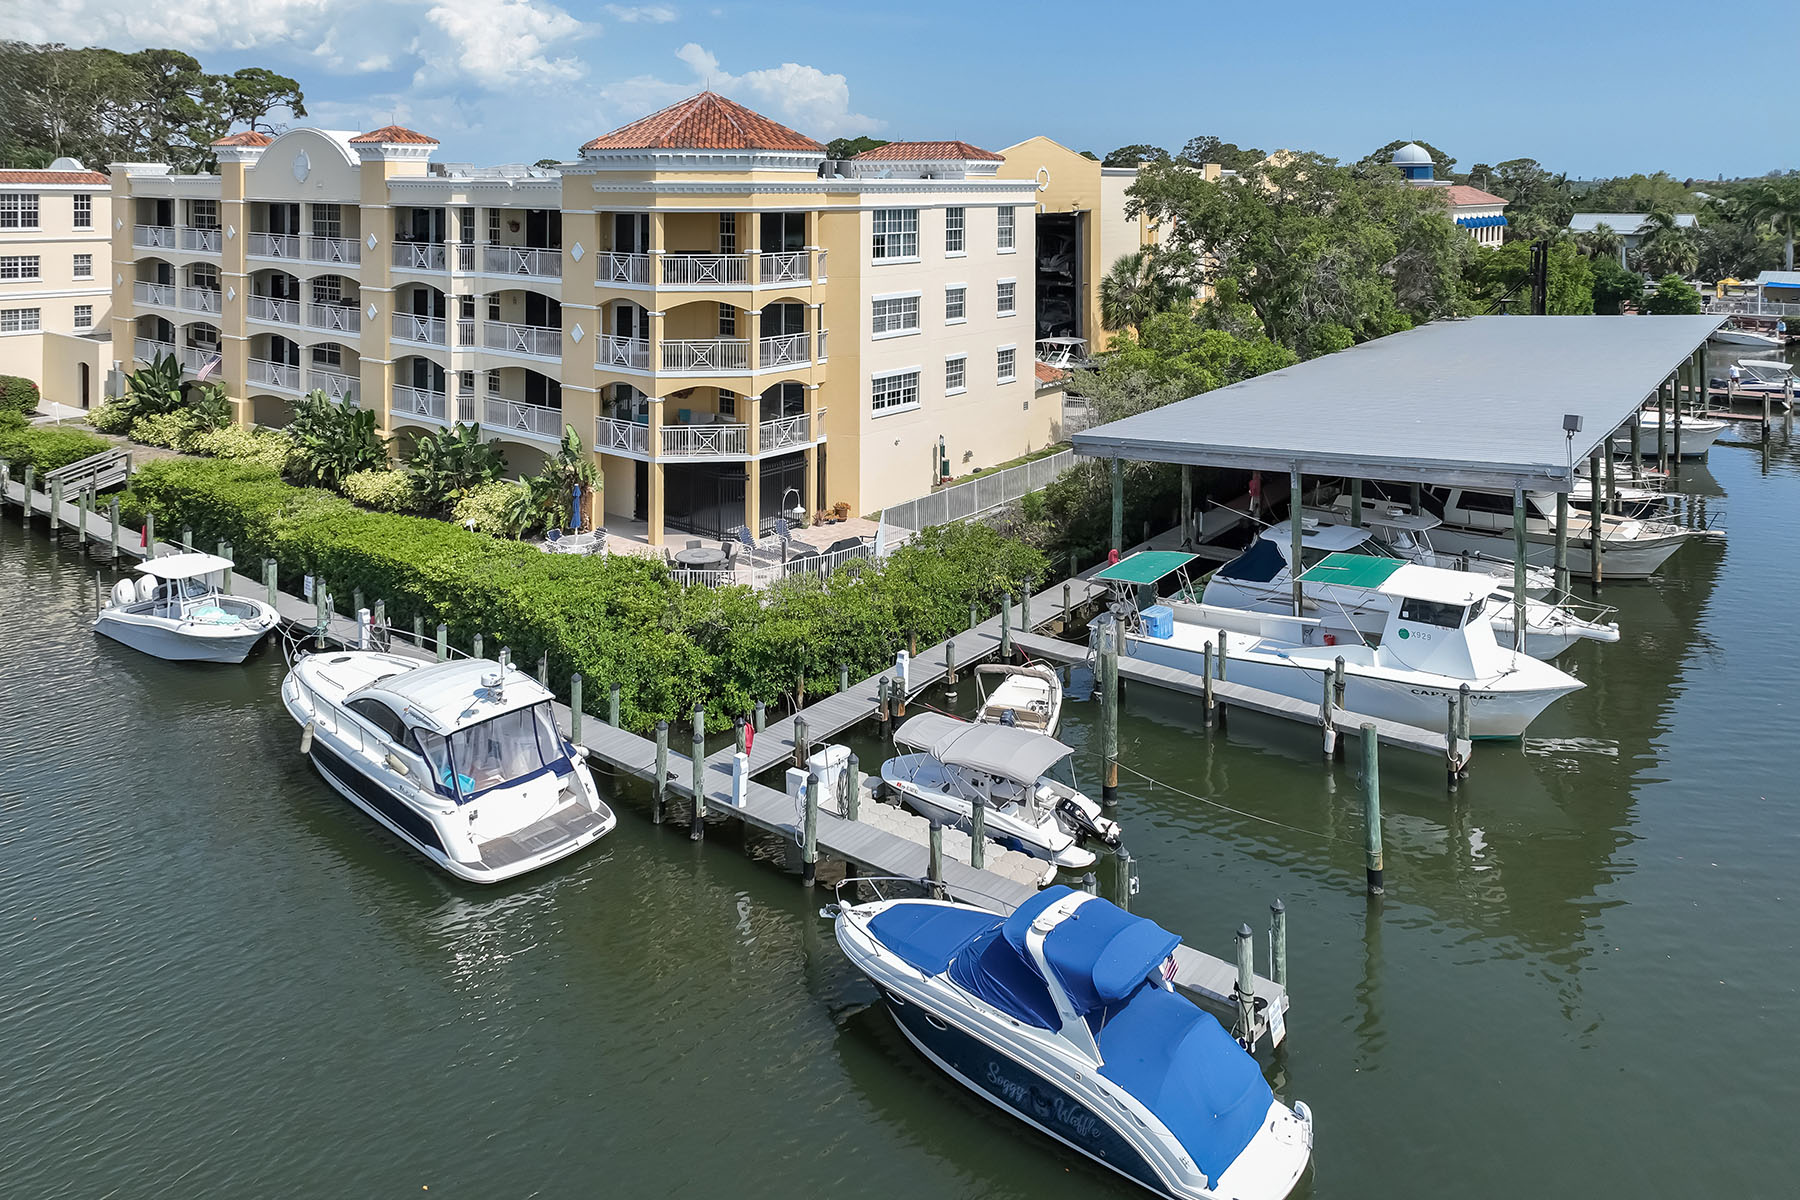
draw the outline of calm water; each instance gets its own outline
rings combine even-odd
[[[10,521],[0,533],[0,842],[0,1193],[16,1197],[195,1196],[689,1196],[1130,1197],[1132,1190],[998,1117],[920,1064],[846,964],[777,845],[716,828],[698,849],[680,826],[652,827],[640,795],[623,795],[621,827],[594,853],[497,891],[458,886],[378,832],[310,773],[276,696],[281,660],[266,652],[244,668],[186,668],[142,658],[86,630],[92,572]],[[1388,897],[1363,898],[1358,787],[1350,768],[1324,769],[1309,734],[1244,717],[1210,743],[1188,705],[1141,691],[1127,699],[1124,762],[1163,784],[1125,775],[1120,812],[1144,882],[1136,907],[1218,954],[1242,920],[1262,931],[1274,896],[1291,908],[1292,1039],[1265,1067],[1280,1092],[1312,1103],[1319,1122],[1315,1198],[1789,1195],[1790,1119],[1800,1098],[1795,917],[1793,597],[1800,592],[1800,452],[1723,446],[1686,476],[1732,531],[1729,546],[1690,546],[1651,584],[1608,587],[1625,640],[1564,658],[1590,686],[1541,720],[1524,748],[1481,747],[1469,783],[1447,798],[1434,764],[1392,751],[1384,757]],[[1089,705],[1070,704],[1065,730],[1091,770]],[[1278,825],[1228,814],[1194,796],[1264,815]]]

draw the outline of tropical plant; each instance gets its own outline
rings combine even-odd
[[[505,471],[505,462],[496,440],[483,440],[480,424],[458,423],[444,432],[427,432],[418,437],[408,461],[421,501],[432,509],[450,509],[470,490],[499,479]]]
[[[209,382],[197,386],[188,400],[188,406],[194,415],[196,428],[202,430],[214,430],[229,424],[232,419],[231,403],[224,386],[216,382]]]
[[[1643,270],[1658,277],[1667,275],[1690,276],[1696,270],[1699,258],[1698,242],[1691,230],[1681,225],[1675,215],[1659,209],[1649,214],[1640,228],[1641,237],[1636,257]]]
[[[115,401],[132,419],[175,411],[184,405],[181,365],[173,355],[160,353],[154,361],[126,375],[126,393]]]
[[[323,391],[315,389],[295,404],[293,420],[284,432],[296,445],[291,467],[302,481],[332,487],[354,472],[384,467],[388,464],[386,445],[376,430],[375,412],[334,403]]]
[[[1794,229],[1796,220],[1800,220],[1800,175],[1759,180],[1744,192],[1740,199],[1745,211],[1757,220],[1766,221],[1778,228],[1784,239],[1784,269],[1794,271]]]
[[[1114,263],[1100,282],[1101,325],[1109,331],[1137,330],[1151,317],[1159,313],[1174,310],[1192,301],[1193,290],[1163,267],[1164,260],[1152,246],[1123,255]]]
[[[1591,261],[1592,277],[1593,312],[1604,315],[1618,315],[1628,303],[1636,308],[1641,305],[1644,289],[1643,277],[1621,265],[1614,257],[1597,257]]]
[[[1643,300],[1643,308],[1646,313],[1661,315],[1696,315],[1702,312],[1703,304],[1699,292],[1676,274],[1668,274],[1659,280],[1655,290]]]
[[[547,472],[513,481],[501,519],[502,528],[509,536],[520,537],[560,525],[562,516],[566,509],[553,475]]]
[[[559,514],[571,512],[576,487],[580,487],[584,496],[592,502],[598,493],[602,477],[600,471],[591,454],[585,451],[582,441],[572,425],[565,425],[565,431],[557,452],[546,464],[539,478],[547,479],[553,492],[556,510]]]
[[[1622,235],[1605,222],[1595,224],[1594,229],[1576,234],[1576,241],[1581,250],[1592,259],[1607,258],[1618,260],[1624,252],[1625,242]]]

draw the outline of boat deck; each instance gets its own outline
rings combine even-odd
[[[583,804],[576,803],[564,806],[538,821],[510,834],[481,842],[481,866],[490,870],[500,869],[536,856],[563,844],[592,835],[606,823],[606,814],[591,811]]]

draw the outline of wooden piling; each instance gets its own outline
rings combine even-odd
[[[1285,989],[1287,985],[1287,914],[1283,900],[1278,897],[1271,904],[1271,977],[1274,982]]]
[[[694,804],[689,838],[694,841],[703,840],[705,831],[705,748],[704,744],[705,728],[705,714],[703,706],[694,709],[691,744],[692,784]]]
[[[1554,564],[1555,586],[1559,594],[1566,596],[1569,590],[1568,541],[1569,493],[1558,492],[1556,499],[1556,518]]]
[[[98,614],[104,606],[104,586],[101,572],[96,571],[94,578],[94,610]]]
[[[49,525],[51,536],[56,539],[60,530],[61,515],[60,511],[63,499],[63,487],[61,479],[51,480],[50,486]]]
[[[817,839],[817,824],[820,795],[820,780],[818,772],[812,771],[808,775],[805,793],[802,850],[802,884],[809,888],[816,885]]]
[[[845,777],[845,794],[842,810],[847,820],[856,821],[860,819],[861,780],[858,755],[853,751],[849,754]]]
[[[667,795],[669,744],[669,722],[660,718],[654,726],[655,746],[655,776],[653,782],[653,823],[660,825],[663,821]]]
[[[193,543],[193,532],[191,526],[186,525],[182,526],[181,544],[184,550],[191,551],[194,549]]]
[[[330,613],[328,596],[324,580],[315,577],[314,590],[316,624],[315,629],[315,649],[321,650],[325,649]]]
[[[1448,790],[1453,792],[1457,789],[1459,778],[1456,745],[1456,732],[1458,725],[1458,697],[1453,694],[1446,697],[1446,724],[1445,769]]]
[[[145,516],[143,539],[144,537],[143,554],[144,558],[148,559],[156,557],[158,543],[156,533],[155,512],[147,512]]]
[[[1083,874],[1080,881],[1081,890],[1092,896],[1098,896],[1098,887],[1096,873],[1089,871]]]
[[[1366,835],[1366,879],[1368,894],[1373,895],[1384,895],[1384,878],[1379,785],[1379,753],[1376,726],[1372,723],[1364,723],[1361,727],[1362,768]]]
[[[478,658],[484,657],[484,636],[478,632],[473,635],[472,646],[473,657]]]
[[[792,765],[798,769],[806,769],[808,757],[808,730],[807,723],[803,716],[796,716],[793,723],[794,733],[794,740]]]
[[[439,662],[447,661],[449,654],[449,628],[447,623],[441,622],[437,624],[436,635],[436,657]]]
[[[1102,692],[1101,729],[1103,760],[1102,798],[1104,807],[1111,808],[1117,805],[1118,761],[1118,644],[1120,633],[1116,620],[1109,620],[1100,629],[1100,661]]]
[[[928,840],[929,851],[928,868],[928,877],[932,885],[932,895],[940,900],[944,894],[942,886],[943,876],[943,827],[935,817],[930,822]]]
[[[621,727],[621,684],[615,681],[609,685],[608,700],[608,724],[615,728]]]
[[[1122,553],[1124,495],[1123,490],[1122,460],[1114,456],[1109,464],[1111,503],[1110,549],[1116,553]]]
[[[1216,713],[1216,699],[1214,689],[1214,680],[1213,645],[1209,639],[1204,645],[1203,673],[1204,721],[1205,727],[1209,729],[1214,725]]]
[[[77,534],[78,544],[83,554],[87,553],[88,545],[87,533],[88,529],[88,493],[84,490],[77,495],[78,516],[77,521]],[[230,581],[227,580],[227,589]]]
[[[1363,523],[1363,481],[1359,478],[1351,480],[1351,517],[1352,525],[1360,528]]]
[[[1334,671],[1329,669],[1321,673],[1322,696],[1319,720],[1322,732],[1323,754],[1327,762],[1335,758],[1336,744],[1337,738],[1334,713],[1335,685]]]
[[[1228,646],[1229,640],[1228,631],[1221,630],[1219,643],[1217,660],[1218,680],[1222,682],[1228,681]]]
[[[946,640],[946,684],[949,696],[954,697],[957,678],[955,647],[955,642],[952,638]]]
[[[548,687],[548,657],[547,650],[540,655],[538,667],[537,678],[541,685]]]
[[[1339,710],[1346,707],[1347,680],[1345,658],[1340,655],[1335,658],[1333,669],[1334,703]]]
[[[850,685],[850,675],[848,663],[839,662],[839,693],[848,692]]]
[[[33,502],[33,494],[35,483],[35,468],[33,464],[27,463],[24,470],[23,479],[24,496],[21,511],[21,523],[29,527],[32,518]]]
[[[1247,1050],[1254,1051],[1256,1038],[1255,1021],[1255,984],[1253,934],[1248,924],[1242,924],[1236,936],[1237,980],[1234,991],[1238,1009],[1239,1024],[1243,1032],[1240,1041]]]
[[[970,841],[970,866],[978,871],[985,868],[986,810],[985,797],[977,790],[972,805]]]
[[[109,539],[109,549],[110,557],[116,564],[120,555],[120,500],[116,495],[111,498],[108,509],[110,530]]]
[[[1180,514],[1182,535],[1180,545],[1182,550],[1191,552],[1193,545],[1193,490],[1192,465],[1183,463],[1181,467],[1181,509]]]
[[[753,727],[759,733],[764,729],[766,722],[766,703],[760,700],[755,703],[753,713]]]
[[[1302,512],[1303,478],[1297,462],[1290,471],[1290,502],[1289,509],[1290,537],[1290,564],[1304,565]],[[1302,570],[1290,570],[1293,614],[1298,618],[1303,616],[1303,585],[1301,581]]]
[[[1666,472],[1669,465],[1669,452],[1668,437],[1669,429],[1668,398],[1669,384],[1667,380],[1658,388],[1657,395],[1659,421],[1658,426],[1658,447],[1657,458],[1659,469]],[[1598,473],[1591,469],[1590,478],[1598,483]]]
[[[579,671],[572,673],[570,680],[569,702],[570,714],[570,740],[578,745],[581,741],[583,708],[583,676]]]
[[[1062,629],[1058,632],[1066,632],[1071,620],[1072,607],[1071,602],[1071,584],[1065,581],[1062,587]]]
[[[1455,738],[1459,744],[1471,744],[1470,719],[1471,690],[1469,684],[1465,683],[1459,686],[1457,718],[1455,729]],[[1468,761],[1459,758],[1457,765],[1458,779],[1466,778],[1468,771]],[[1454,751],[1460,755],[1460,749]]]
[[[412,623],[412,643],[416,648],[423,649],[426,643],[424,628],[424,618],[422,614],[414,613]]]
[[[1527,572],[1528,568],[1528,543],[1526,523],[1526,502],[1522,487],[1515,485],[1513,490],[1514,588],[1513,604],[1515,629],[1514,646],[1516,652],[1523,652],[1526,644],[1528,608]],[[1613,459],[1609,453],[1608,463]]]
[[[975,602],[970,603],[968,630],[972,631],[976,629],[979,623],[977,606]]]
[[[1591,577],[1596,589],[1603,584],[1603,554],[1604,528],[1598,487],[1590,487],[1590,524],[1589,533],[1591,557]],[[1599,451],[1595,450],[1590,456],[1590,480],[1597,480],[1600,475]]]
[[[1011,592],[1003,592],[1000,609],[1000,655],[1003,660],[1010,660],[1012,653],[1011,624]]]

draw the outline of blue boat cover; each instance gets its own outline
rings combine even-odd
[[[1077,1011],[1083,1015],[1129,997],[1179,944],[1179,938],[1145,918],[1136,917],[1100,898],[1088,900],[1050,931],[1044,943],[1045,958]],[[1058,885],[1039,892],[1007,918],[1003,926],[1004,935],[1020,956],[1029,961],[1025,938],[1036,916],[1073,892],[1069,887]]]
[[[976,935],[955,955],[947,974],[954,983],[1016,1019],[1046,1030],[1058,1029],[1060,1021],[1047,988],[1032,964],[1017,953],[1000,932],[1000,922],[996,919],[990,929]]]
[[[1286,560],[1278,546],[1267,539],[1258,538],[1247,550],[1219,568],[1217,574],[1224,578],[1241,579],[1252,582],[1267,582],[1275,578],[1286,566]]]
[[[978,933],[999,929],[1001,918],[974,909],[924,902],[907,902],[891,905],[870,921],[870,930],[881,944],[912,966],[928,975],[941,974],[946,968],[954,955]]]

